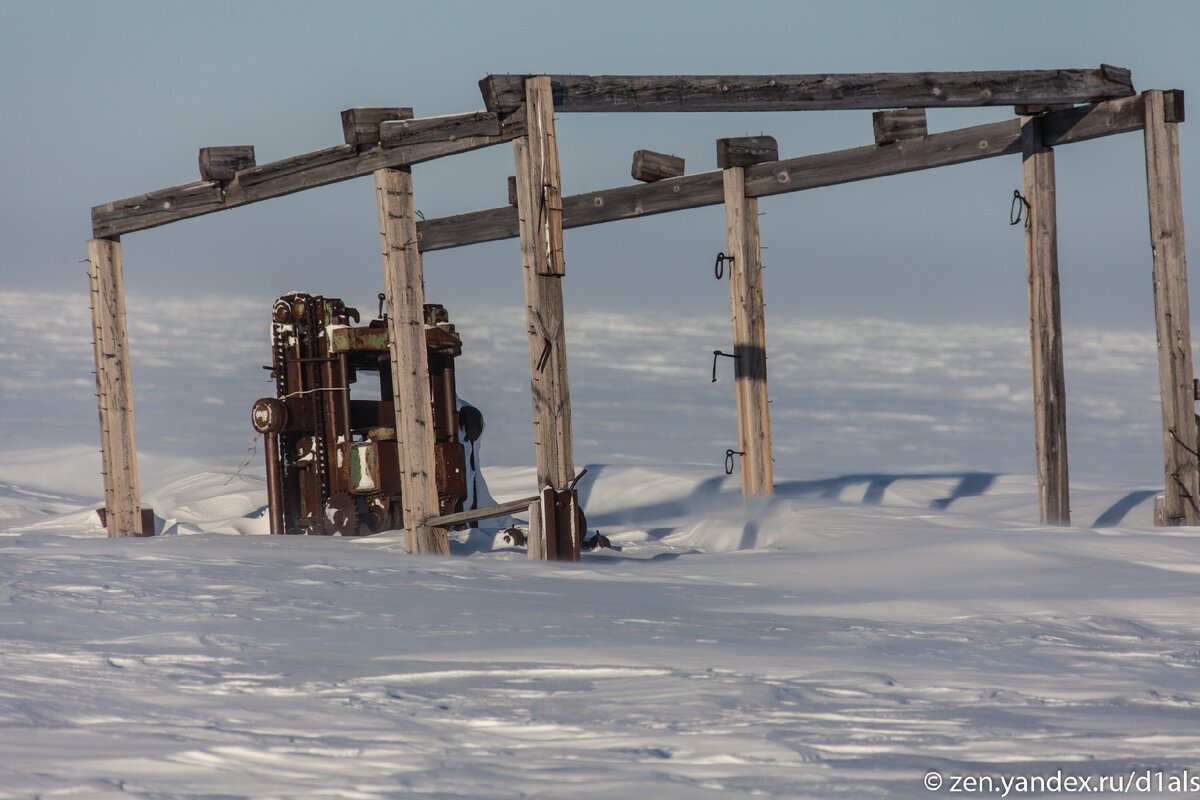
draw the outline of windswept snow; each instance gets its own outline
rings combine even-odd
[[[261,481],[209,471],[169,483],[151,495],[168,534],[151,540],[107,540],[87,511],[71,510],[67,497],[5,490],[0,505],[8,514],[0,562],[0,797],[379,798],[421,794],[436,797],[923,797],[925,771],[1006,776],[1054,772],[1097,776],[1147,768],[1182,771],[1200,748],[1199,624],[1192,609],[1200,566],[1200,533],[1147,527],[1149,499],[1106,485],[1078,486],[1074,511],[1084,528],[1040,527],[1029,479],[975,474],[849,476],[821,481],[780,481],[776,498],[742,502],[736,480],[703,468],[591,465],[585,483],[589,521],[621,549],[586,555],[582,565],[530,564],[521,552],[462,533],[450,559],[408,557],[397,534],[354,539],[220,535],[263,532]],[[491,469],[490,486],[501,501],[528,491],[531,469]]]
[[[4,400],[0,492],[0,798],[480,798],[927,797],[926,772],[955,776],[1119,776],[1200,769],[1199,530],[1151,528],[1151,502],[1161,483],[1153,337],[1140,332],[1067,331],[1073,528],[1039,525],[1032,462],[1027,336],[1020,327],[772,319],[770,332],[776,496],[744,501],[720,459],[736,438],[730,373],[710,383],[710,352],[728,341],[724,319],[573,311],[569,323],[578,462],[592,462],[581,489],[590,527],[610,537],[618,549],[586,554],[581,565],[537,564],[485,531],[457,533],[451,559],[406,556],[399,533],[354,539],[267,536],[261,454],[250,451],[249,403],[269,390],[263,303],[129,298],[143,498],[157,513],[158,538],[108,541],[95,516],[100,488],[85,297],[0,292],[0,397]],[[529,463],[527,349],[518,311],[452,308],[465,343],[459,387],[487,416],[484,465]],[[501,502],[533,493],[531,468],[488,466],[490,492]],[[52,331],[21,310],[50,305],[63,311]]]

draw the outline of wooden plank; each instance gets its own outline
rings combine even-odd
[[[341,117],[345,144],[351,145],[375,145],[381,142],[381,124],[386,121],[412,119],[414,110],[410,107],[357,107],[341,111]]]
[[[228,184],[201,181],[165,189],[96,206],[92,210],[93,235],[97,238],[111,237],[277,197],[312,188],[371,174],[379,169],[412,165],[509,141],[509,135],[499,136],[482,136],[388,148],[376,147],[361,151],[353,145],[339,145],[243,170]]]
[[[926,112],[924,108],[907,108],[905,109],[875,111],[872,118],[874,139],[877,145],[884,145],[904,139],[920,138],[928,135]]]
[[[507,181],[507,193],[509,205],[514,207],[517,205],[516,182],[515,176],[508,176]]]
[[[385,122],[380,125],[380,144],[387,147],[455,140],[469,137],[484,136],[501,136],[501,131],[498,114],[486,111],[477,111],[468,113]]]
[[[541,506],[541,494],[528,507],[529,523],[527,541],[527,556],[530,561],[541,561],[546,560],[546,541],[545,528],[542,521]]]
[[[1145,141],[1150,233],[1153,258],[1154,295],[1162,408],[1165,487],[1162,514],[1168,525],[1200,525],[1200,469],[1197,462],[1197,427],[1195,421],[1195,397],[1190,328],[1190,306],[1188,294],[1177,123],[1166,121],[1166,100],[1161,91],[1145,92]]]
[[[778,145],[773,136],[754,136],[750,137],[720,138],[716,142],[717,162],[718,168],[725,169],[733,167],[745,167],[768,162],[778,161]]]
[[[93,239],[88,242],[89,276],[97,391],[108,536],[122,537],[143,535],[134,415],[122,264],[120,243],[113,240]],[[152,527],[145,535],[154,535]]]
[[[568,375],[562,288],[562,277],[565,271],[562,242],[562,213],[558,198],[560,176],[549,80],[537,77],[527,82],[527,136],[514,140],[518,210],[526,308],[538,487],[566,488],[574,475],[571,406]]]
[[[435,444],[424,321],[424,291],[422,258],[416,244],[416,211],[413,201],[412,176],[408,170],[384,169],[375,173],[381,234],[381,247],[387,308],[398,448],[400,458],[402,503],[407,547],[411,553],[449,555],[449,544],[446,529],[431,526],[429,520],[437,515],[439,504],[436,482]]]
[[[1049,103],[1088,103],[1135,94],[1128,70],[1106,66],[1096,69],[777,75],[550,75],[557,112],[677,112],[764,111],[983,106]],[[523,102],[523,85],[528,75],[489,75],[479,82],[487,110],[507,113]]]
[[[529,505],[538,500],[537,495],[488,507],[432,517],[425,523],[430,526],[446,528],[457,525],[526,511]]]
[[[757,199],[745,197],[745,168],[733,166],[723,172],[727,242],[727,251],[732,258],[729,273],[733,327],[734,361],[739,433],[739,444],[743,495],[773,495],[773,473],[767,385],[765,321]]]
[[[1032,364],[1036,467],[1041,520],[1044,524],[1070,525],[1070,511],[1066,424],[1066,393],[1064,371],[1057,248],[1055,164],[1053,150],[1043,145],[1038,116],[1022,119],[1023,195],[1028,206],[1025,210],[1025,246],[1027,265]]]
[[[632,158],[631,175],[636,181],[651,182],[685,175],[685,158],[642,149],[635,151]]]
[[[227,181],[233,179],[237,171],[252,167],[256,165],[254,146],[250,145],[200,148],[198,158],[201,181]]]
[[[901,141],[884,146],[874,145],[758,165],[746,169],[747,196],[763,197],[1021,153],[1019,120],[1013,119]],[[563,226],[567,229],[723,203],[724,197],[721,171],[712,171],[683,177],[590,192],[563,198]],[[1068,144],[1141,129],[1143,118],[1141,96],[1046,114],[1041,121],[1046,145]],[[421,221],[417,224],[423,252],[517,237],[519,231],[516,211],[502,207]]]

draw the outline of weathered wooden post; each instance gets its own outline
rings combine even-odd
[[[1153,257],[1153,277],[1163,429],[1165,487],[1161,506],[1156,515],[1156,523],[1168,525],[1200,525],[1200,481],[1197,460],[1197,436],[1185,250],[1177,121],[1182,120],[1181,93],[1172,93],[1173,104],[1166,104],[1163,91],[1144,92],[1145,143],[1150,233]]]
[[[1022,117],[1021,126],[1023,197],[1013,199],[1024,207],[1032,366],[1036,464],[1040,517],[1043,524],[1070,525],[1069,485],[1066,428],[1066,397],[1063,357],[1057,246],[1055,169],[1053,149],[1043,144],[1041,122],[1037,116]]]
[[[772,137],[737,138],[717,141],[718,163],[723,171],[725,209],[733,328],[734,360],[743,495],[772,495],[774,489],[767,385],[765,319],[762,281],[757,199],[745,197],[745,166],[778,160],[777,145]]]
[[[541,76],[525,80],[526,135],[513,140],[516,166],[516,190],[527,317],[538,490],[548,486],[559,492],[569,489],[574,476],[572,426],[563,307],[562,278],[565,273],[563,247],[561,186],[550,78]],[[545,552],[561,559],[578,560],[578,546],[563,548],[547,543]],[[541,525],[547,525],[543,514]]]
[[[431,528],[425,522],[439,512],[436,478],[435,445],[424,322],[424,290],[422,257],[418,249],[411,171],[387,168],[375,171],[381,238],[381,247],[388,318],[397,439],[400,461],[402,501],[407,550],[414,553],[449,555],[448,532],[443,528]]]
[[[153,535],[153,530],[143,531],[140,509],[140,489],[138,472],[123,273],[119,239],[89,239],[88,251],[90,294],[106,513],[106,526],[110,537]]]

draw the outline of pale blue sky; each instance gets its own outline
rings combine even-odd
[[[251,143],[262,162],[340,142],[339,110],[356,105],[413,105],[420,116],[481,108],[476,81],[488,72],[741,73],[1080,67],[1106,62],[1132,68],[1137,88],[1194,88],[1200,75],[1200,6],[1188,3],[971,3],[965,2],[787,3],[669,3],[354,3],[0,2],[0,204],[0,288],[54,286],[80,280],[90,205],[195,179],[200,146]],[[1021,178],[1017,159],[1005,159],[764,200],[768,314],[868,314],[900,318],[1021,320],[1025,311],[1021,229],[1007,227],[1008,199]],[[368,178],[124,237],[130,291],[243,294],[268,300],[289,289],[312,289],[366,303],[380,284],[373,192]],[[1061,150],[1058,161],[1062,267],[1066,321],[1151,324],[1148,253],[1141,137],[1133,134]],[[725,309],[724,290],[707,277],[712,255],[724,247],[721,209],[713,208],[567,233],[568,305]],[[869,143],[870,114],[862,112],[732,115],[562,115],[560,133],[565,190],[571,192],[629,183],[629,156],[640,146],[685,155],[690,172],[714,168],[714,138],[762,131],[777,136],[784,157]],[[502,204],[513,156],[504,146],[416,169],[418,202],[427,217]],[[431,299],[456,295],[520,303],[515,244],[508,242],[432,254],[427,259]],[[1190,223],[1200,203],[1194,123],[1183,126],[1185,203]],[[942,130],[1008,115],[1011,109],[931,112],[930,129]]]

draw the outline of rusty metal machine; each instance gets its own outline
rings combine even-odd
[[[403,527],[400,474],[387,319],[381,294],[379,316],[361,326],[359,312],[339,299],[293,292],[277,299],[272,310],[272,371],[277,397],[256,400],[252,412],[253,426],[264,438],[271,534],[358,535],[363,527],[373,532]],[[459,441],[454,362],[463,344],[442,305],[424,305],[425,335],[428,354],[440,514],[459,512],[467,495],[463,449]],[[366,375],[378,376],[378,390],[370,397],[358,397],[350,388]]]

